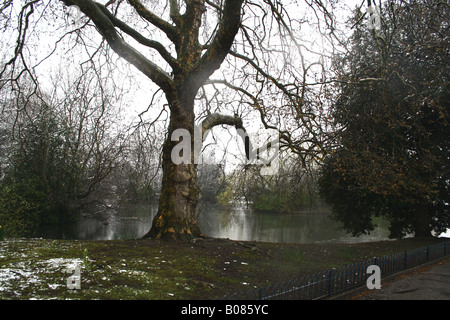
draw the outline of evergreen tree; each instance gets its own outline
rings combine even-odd
[[[361,23],[361,12],[356,12],[353,22],[355,29],[350,41],[350,54],[337,60],[340,73],[340,95],[333,105],[332,113],[335,119],[338,146],[325,161],[320,184],[321,193],[333,207],[334,216],[343,223],[345,228],[354,234],[367,233],[373,229],[372,216],[385,216],[391,223],[391,237],[401,237],[410,232],[420,237],[430,235],[432,231],[441,232],[450,226],[449,209],[449,119],[449,27],[448,22],[449,6],[441,1],[388,1],[381,12],[381,24],[378,30]]]

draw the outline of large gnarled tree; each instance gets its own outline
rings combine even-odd
[[[257,2],[238,0],[170,0],[162,2],[131,0],[114,0],[99,2],[91,0],[61,0],[59,4],[45,4],[40,0],[22,0],[17,38],[12,59],[7,61],[0,73],[0,77],[11,71],[11,81],[15,82],[18,65],[22,62],[23,70],[33,76],[33,69],[26,66],[27,60],[23,51],[33,9],[37,5],[60,16],[61,8],[77,7],[85,18],[81,25],[76,25],[66,33],[77,35],[75,41],[85,44],[86,36],[82,31],[93,25],[102,38],[115,53],[137,69],[162,90],[170,110],[170,117],[162,156],[163,178],[158,211],[150,231],[146,236],[158,239],[188,239],[201,236],[197,221],[196,207],[199,197],[199,190],[197,186],[195,156],[199,149],[195,143],[196,123],[200,122],[201,134],[219,125],[231,126],[245,133],[243,118],[252,111],[259,116],[263,128],[277,130],[280,140],[280,148],[289,148],[298,155],[304,166],[312,159],[323,154],[321,133],[326,127],[322,113],[327,95],[325,73],[327,67],[322,55],[316,51],[318,43],[309,32],[306,40],[294,31],[313,24],[310,19],[316,19],[332,29],[332,16],[321,0],[314,0],[295,7],[295,13],[279,1],[266,0]],[[188,130],[190,142],[189,156],[181,155],[187,161],[176,164],[171,157],[179,141],[174,141],[172,133],[178,129]],[[199,96],[204,98],[203,113],[195,112],[194,106],[199,104]],[[0,7],[0,11],[4,13],[12,8],[12,0]],[[247,156],[253,153],[247,139]],[[305,14],[306,9],[312,9],[310,17]],[[234,99],[228,97],[227,92],[233,92]],[[91,57],[97,54],[100,50],[94,50]],[[234,105],[230,110],[226,105]]]
[[[75,5],[92,20],[101,34],[115,52],[132,64],[160,87],[164,92],[170,108],[170,120],[167,139],[163,147],[163,178],[158,213],[154,220],[152,228],[147,236],[158,239],[187,239],[200,236],[200,230],[197,224],[196,213],[199,191],[197,186],[194,159],[194,136],[195,124],[194,101],[198,91],[215,70],[219,68],[232,45],[240,24],[242,0],[226,1],[223,10],[223,14],[213,40],[206,48],[199,41],[199,32],[206,9],[204,1],[197,0],[187,1],[185,13],[181,15],[177,1],[170,1],[170,16],[172,23],[163,20],[151,12],[138,0],[127,1],[139,16],[164,32],[175,47],[176,58],[159,42],[147,38],[114,16],[104,5],[88,0],[64,0],[65,5]],[[190,133],[192,146],[191,163],[175,164],[171,159],[172,148],[178,143],[171,140],[172,132],[177,129],[186,129]],[[171,67],[173,76],[166,72],[124,41],[117,28],[142,44],[157,50]]]

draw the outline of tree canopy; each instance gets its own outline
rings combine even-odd
[[[438,1],[418,1],[402,2],[388,1],[382,8],[380,29],[375,28],[369,29],[355,22],[361,18],[361,12],[357,12],[351,21],[354,25],[354,31],[350,39],[349,54],[337,59],[336,64],[340,71],[341,93],[331,108],[335,121],[338,146],[325,161],[321,183],[322,194],[333,206],[335,217],[344,222],[345,228],[355,234],[370,232],[373,228],[371,217],[382,215],[391,221],[391,237],[399,237],[412,232],[417,236],[430,235],[431,230],[440,233],[449,227],[449,156],[450,146],[448,140],[450,134],[449,119],[449,68],[448,64],[449,48],[448,4]]]

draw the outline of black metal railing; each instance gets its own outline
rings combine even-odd
[[[450,241],[419,248],[409,250],[388,256],[378,257],[338,268],[335,268],[309,275],[293,280],[277,283],[273,285],[227,296],[223,299],[232,300],[270,300],[274,299],[281,300],[314,300],[323,298],[365,285],[368,277],[367,270],[370,265],[374,265],[378,266],[382,277],[384,277],[418,266],[445,256],[450,254]]]

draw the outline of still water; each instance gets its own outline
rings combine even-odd
[[[292,214],[281,214],[256,212],[243,206],[228,210],[220,207],[203,205],[199,209],[199,222],[202,232],[208,236],[219,238],[228,238],[233,240],[256,241],[287,243],[347,242],[351,243],[371,241],[387,240],[389,223],[381,220],[376,228],[371,234],[358,237],[353,237],[341,230],[339,224],[329,218],[326,210],[317,209],[317,210]],[[157,205],[141,205],[130,209],[125,209],[118,214],[113,212],[109,214],[98,217],[89,216],[81,217],[79,221],[68,227],[62,237],[68,239],[101,240],[126,239],[140,238],[149,231],[153,217],[157,214]]]

